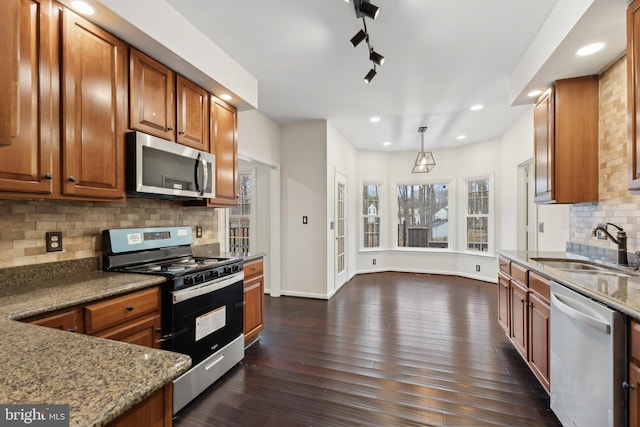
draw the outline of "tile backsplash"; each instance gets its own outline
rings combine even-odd
[[[195,233],[196,224],[203,226],[203,237],[196,240],[195,244],[201,245],[218,243],[217,210],[203,207],[183,207],[181,202],[150,199],[128,198],[125,203],[114,203],[26,200],[0,200],[0,268],[95,257],[102,254],[101,232],[105,229],[112,228],[164,226],[190,226]],[[45,242],[45,235],[47,231],[62,231],[63,251],[46,253]]]
[[[628,170],[627,143],[627,79],[626,58],[622,57],[610,67],[600,76],[599,99],[600,104],[599,127],[599,202],[575,204],[570,209],[570,242],[604,248],[615,249],[616,245],[608,240],[599,240],[592,236],[592,230],[599,223],[611,222],[624,228],[628,236],[628,250],[632,252],[640,250],[640,194],[632,194],[627,189]],[[610,230],[615,237],[615,229]]]

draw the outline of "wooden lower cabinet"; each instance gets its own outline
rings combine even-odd
[[[259,258],[248,262],[244,264],[244,273],[245,277],[244,284],[244,335],[245,347],[259,339],[259,333],[264,329],[264,288],[263,259]]]
[[[160,348],[160,344],[156,341],[159,337],[161,325],[161,321],[159,313],[128,321],[97,333],[92,334],[93,336],[125,342],[153,348]]]
[[[500,266],[498,278],[498,323],[504,329],[514,346],[546,391],[550,393],[550,351],[549,347],[550,327],[550,280],[514,262],[507,263],[504,258],[500,258]]]
[[[82,323],[80,316],[79,308],[73,307],[71,308],[57,311],[50,313],[46,313],[43,315],[33,316],[23,320],[28,323],[41,326],[73,332],[83,332],[81,327]]]
[[[628,381],[629,385],[628,390],[628,398],[629,410],[628,414],[630,427],[640,427],[640,322],[631,319],[629,327],[629,352]]]
[[[172,397],[173,393],[171,381],[161,389],[157,391],[134,407],[120,416],[110,423],[107,424],[108,427],[137,427],[141,426],[150,427],[168,427],[172,426]]]

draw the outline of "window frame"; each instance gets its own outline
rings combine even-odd
[[[240,175],[250,175],[251,180],[250,209],[250,215],[233,215],[233,207],[228,209],[227,226],[227,242],[229,251],[233,251],[230,242],[232,237],[230,232],[231,228],[231,222],[236,218],[248,218],[249,222],[249,236],[247,252],[255,251],[256,243],[256,236],[257,232],[256,227],[257,216],[256,212],[257,198],[257,193],[256,168],[252,167],[248,168],[239,169],[237,173],[238,177],[238,185],[240,185]],[[240,192],[238,192],[238,206],[240,203]]]
[[[454,184],[455,180],[444,177],[425,180],[408,180],[398,181],[393,183],[393,203],[391,203],[394,214],[393,227],[389,232],[393,235],[393,243],[392,248],[397,251],[416,252],[423,252],[446,253],[455,252],[456,232],[456,203],[455,196],[457,191]],[[448,193],[448,213],[447,218],[449,229],[448,228],[447,244],[446,248],[398,246],[398,225],[399,225],[397,196],[398,186],[402,185],[446,185]]]
[[[376,251],[383,250],[385,246],[385,228],[384,214],[385,202],[385,185],[383,181],[377,180],[359,180],[359,200],[358,204],[359,220],[359,231],[358,235],[359,247],[360,252]],[[372,215],[365,215],[362,210],[363,209],[364,195],[364,185],[374,185],[378,186],[379,196],[379,208],[378,213],[374,217],[379,219],[378,246],[372,247],[365,247],[364,242],[365,221]]]
[[[494,201],[495,186],[493,173],[484,173],[482,174],[476,174],[462,177],[463,187],[462,193],[464,210],[461,219],[463,230],[461,233],[461,252],[481,256],[494,257],[495,216]],[[469,214],[469,197],[468,186],[470,181],[479,181],[482,180],[488,180],[488,214]],[[478,218],[482,217],[487,217],[487,251],[469,249],[468,234],[467,230],[468,222],[468,218]]]

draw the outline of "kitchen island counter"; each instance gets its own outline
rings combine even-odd
[[[23,283],[14,283],[0,287],[0,333],[3,337],[0,358],[3,368],[0,374],[0,401],[4,404],[69,404],[70,426],[100,426],[112,421],[186,371],[191,366],[191,359],[186,355],[34,325],[17,321],[22,318],[158,285],[166,279],[156,276],[98,272],[92,272],[77,275]]]

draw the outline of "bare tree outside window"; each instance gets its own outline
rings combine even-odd
[[[397,185],[397,191],[398,209],[397,213],[398,223],[398,247],[448,248],[449,227],[448,218],[448,184],[409,184],[407,185]]]

